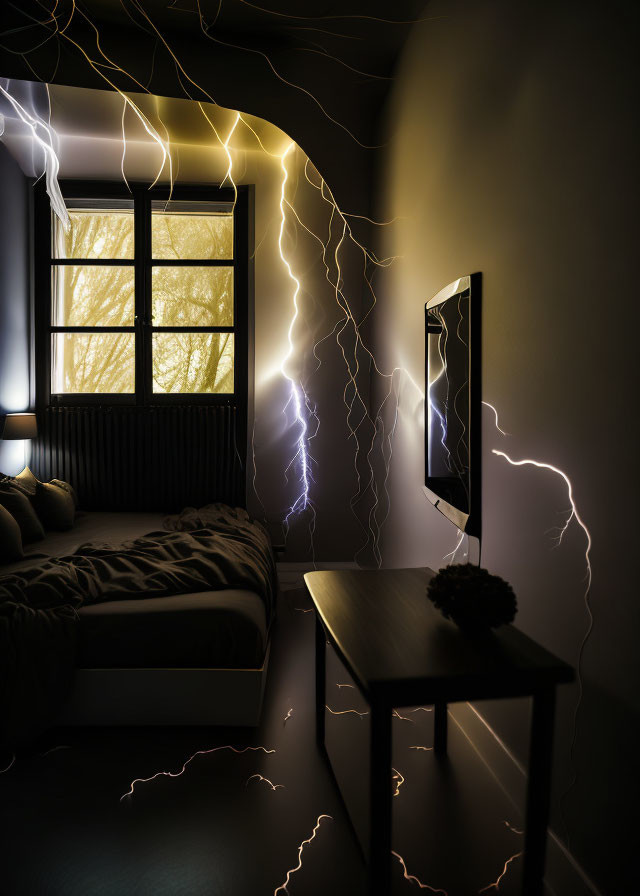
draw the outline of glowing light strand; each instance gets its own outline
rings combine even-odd
[[[266,783],[274,792],[280,788],[284,789],[286,785],[279,784],[275,784],[269,779],[265,777],[258,773],[257,773],[250,776],[245,783],[245,788],[253,780]]]
[[[494,405],[482,399],[482,404],[489,408],[493,412],[495,419],[495,426],[498,432],[504,436],[510,436],[510,433],[507,432],[500,427],[499,422],[498,412]]]
[[[396,769],[392,767],[392,781],[395,782],[395,792],[393,793],[393,797],[397,797],[399,795],[401,786],[405,783],[405,777]]]
[[[505,863],[502,871],[497,879],[493,882],[479,890],[478,894],[486,892],[494,888],[496,892],[499,891],[500,885],[508,870],[511,863],[523,855],[523,852],[518,852],[509,858]]]
[[[276,752],[274,749],[269,749],[263,746],[250,746],[238,749],[230,745],[226,745],[209,749],[197,751],[188,758],[178,772],[160,771],[146,778],[137,778],[132,781],[129,790],[120,799],[121,803],[126,798],[133,795],[136,784],[148,783],[160,777],[166,777],[173,778],[180,777],[185,771],[187,767],[196,757],[210,754],[225,750],[229,750],[237,754],[262,751],[266,754],[272,754]]]
[[[435,888],[423,882],[413,875],[408,872],[404,858],[398,853],[392,850],[391,853],[400,862],[402,869],[404,878],[408,881],[417,884],[420,889],[427,890],[435,894],[440,894],[440,896],[448,896],[447,891],[440,888]]]
[[[282,174],[280,201],[280,225],[278,239],[278,247],[281,260],[293,285],[292,302],[294,308],[287,335],[288,349],[280,365],[280,370],[284,378],[290,383],[290,400],[294,409],[294,418],[299,429],[296,452],[292,462],[297,462],[299,467],[300,492],[286,514],[284,524],[288,526],[290,518],[304,510],[311,508],[313,521],[315,517],[315,510],[310,500],[311,466],[307,445],[308,425],[303,412],[302,387],[287,371],[287,365],[294,352],[293,334],[299,315],[298,298],[301,286],[299,279],[293,272],[291,264],[284,251],[284,237],[286,222],[286,188],[289,175],[286,159],[295,145],[292,141],[287,147],[280,159]]]
[[[70,221],[67,209],[59,187],[58,178],[60,166],[58,157],[54,148],[54,143],[57,136],[52,126],[35,114],[31,114],[10,92],[9,87],[10,82],[6,79],[6,86],[0,85],[0,92],[11,105],[20,119],[27,127],[36,143],[43,151],[44,159],[46,190],[51,202],[51,208],[60,221],[66,233],[70,230]],[[44,131],[45,139],[39,135],[38,130]]]
[[[289,894],[288,886],[292,875],[298,872],[302,867],[302,856],[305,847],[309,845],[315,838],[319,829],[323,819],[328,819],[332,820],[332,816],[325,814],[321,814],[317,820],[310,837],[303,841],[298,848],[298,864],[293,868],[287,871],[284,883],[277,887],[274,891],[273,896],[277,896],[280,892]]]
[[[592,541],[590,532],[579,512],[573,496],[573,488],[570,480],[565,472],[551,464],[527,458],[515,461],[504,452],[493,448],[492,453],[504,458],[511,465],[516,467],[530,465],[540,469],[546,469],[561,477],[566,485],[571,511],[567,520],[559,535],[558,543],[560,543],[570,523],[574,518],[586,537],[585,559],[586,567],[586,584],[583,598],[588,617],[588,625],[579,648],[577,666],[577,676],[578,694],[573,717],[573,730],[570,748],[570,760],[572,771],[572,776],[569,784],[560,798],[561,811],[564,825],[564,804],[569,794],[577,781],[577,773],[575,765],[575,749],[577,740],[578,722],[578,716],[582,703],[584,691],[583,680],[583,664],[584,652],[594,626],[594,618],[590,601],[590,596],[592,580],[591,553]]]
[[[340,711],[333,710],[332,708],[325,704],[325,708],[333,715],[340,715],[353,714],[358,715],[361,719],[370,713],[367,711],[360,711],[353,709],[348,709]]]

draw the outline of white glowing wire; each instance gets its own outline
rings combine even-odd
[[[12,96],[8,89],[9,81],[5,87],[0,83],[0,93],[9,101],[21,120],[29,129],[35,142],[43,150],[44,156],[46,191],[49,196],[52,210],[59,219],[66,233],[70,230],[70,218],[58,183],[59,165],[59,160],[53,147],[55,131],[52,127],[35,114],[33,115]],[[39,136],[37,131],[38,127],[46,133],[46,140]]]
[[[456,545],[452,551],[444,555],[443,560],[447,560],[447,558],[450,558],[447,565],[452,565],[453,561],[458,550],[462,544],[466,533],[462,530],[458,530],[459,532],[459,536]]]
[[[510,434],[502,429],[499,425],[499,421],[497,409],[493,405],[486,401],[482,399],[482,404],[489,408],[493,411],[495,418],[495,427],[501,434],[505,436],[509,436]]]
[[[310,480],[309,459],[307,451],[307,439],[308,429],[307,422],[303,413],[302,388],[288,373],[286,367],[294,352],[293,334],[299,315],[298,298],[301,286],[300,281],[293,272],[291,265],[284,251],[284,234],[286,222],[286,187],[289,176],[286,159],[295,145],[292,141],[280,157],[280,162],[283,175],[281,185],[280,208],[280,224],[278,240],[279,255],[294,286],[292,297],[294,312],[290,322],[287,335],[288,349],[280,365],[280,372],[290,385],[291,393],[290,401],[293,403],[295,419],[299,427],[296,456],[300,469],[301,494],[295,500],[286,516],[286,522],[293,515],[310,506]]]

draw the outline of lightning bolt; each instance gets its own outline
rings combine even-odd
[[[274,792],[279,788],[284,788],[285,785],[278,784],[274,785],[271,780],[257,773],[250,776],[245,783],[245,788],[253,780],[257,779],[259,782],[263,782],[267,784]]]
[[[290,708],[285,716],[283,721],[283,725],[286,724],[287,720],[291,717],[293,712],[293,708]]]
[[[404,776],[394,768],[392,768],[392,781],[395,781],[396,788],[393,796],[396,797],[399,795],[400,789],[405,780]]]
[[[324,814],[317,817],[316,824],[309,838],[303,840],[298,849],[298,864],[293,868],[287,871],[284,883],[277,887],[274,891],[273,896],[277,896],[277,894],[281,892],[289,894],[288,886],[291,876],[300,870],[302,866],[302,856],[304,848],[310,844],[315,838],[320,827],[322,820],[326,818],[332,820],[332,816]]]
[[[295,454],[288,468],[297,462],[299,469],[299,479],[300,491],[284,518],[287,527],[291,518],[307,508],[311,508],[311,525],[315,523],[315,510],[310,500],[311,460],[308,451],[308,425],[302,408],[307,406],[306,397],[301,383],[296,381],[287,371],[287,365],[294,353],[293,335],[299,312],[298,298],[301,286],[300,281],[293,272],[291,264],[285,253],[284,246],[284,235],[286,223],[286,189],[289,173],[287,166],[287,157],[295,145],[292,141],[287,147],[280,159],[282,174],[280,202],[280,224],[278,240],[279,254],[293,288],[292,295],[293,313],[287,333],[288,349],[280,365],[281,374],[288,381],[290,388],[290,402],[294,409],[294,418],[299,430],[297,440]]]
[[[456,545],[452,551],[444,555],[443,560],[450,558],[448,564],[449,566],[453,562],[455,555],[462,544],[466,533],[462,530],[458,530],[459,536]]]
[[[54,145],[57,141],[57,135],[53,127],[34,112],[29,112],[9,91],[10,82],[7,78],[5,87],[0,82],[0,93],[10,104],[17,114],[20,120],[27,128],[37,146],[43,151],[44,159],[46,191],[49,196],[52,210],[60,221],[66,233],[70,227],[70,221],[67,209],[59,187],[58,178],[60,164]],[[43,132],[44,136],[40,136],[39,132]]]
[[[498,412],[495,406],[486,401],[482,400],[482,404],[489,408],[493,412],[495,419],[495,426],[498,432],[504,436],[509,436],[510,434],[502,429],[499,425],[499,421]]]
[[[336,711],[332,709],[332,708],[325,704],[325,707],[331,714],[336,715],[355,714],[362,718],[370,713],[367,711],[363,711],[361,712],[354,709],[348,709],[340,711]]]
[[[400,714],[397,709],[393,709],[392,713],[392,717],[402,721],[406,721],[415,724],[415,720],[409,718]]]
[[[203,755],[209,755],[224,750],[229,750],[237,754],[261,751],[268,755],[277,752],[273,749],[269,749],[263,746],[250,746],[239,749],[230,745],[226,745],[205,750],[200,750],[191,755],[184,763],[180,770],[176,772],[162,771],[158,772],[153,775],[146,778],[137,778],[132,781],[129,790],[120,799],[121,803],[126,798],[133,795],[136,784],[147,783],[161,777],[168,777],[173,778],[180,777],[185,771],[188,765],[197,757]]]
[[[498,878],[493,882],[479,890],[478,893],[486,892],[492,889],[499,890],[501,882],[506,874],[511,863],[518,858],[522,856],[523,852],[518,852],[509,858],[505,863],[502,871]]]
[[[549,463],[529,458],[515,460],[504,452],[493,448],[492,453],[503,458],[513,467],[529,466],[550,471],[561,478],[566,486],[571,511],[556,540],[559,546],[571,522],[575,520],[583,532],[586,540],[585,552],[586,582],[583,598],[588,618],[587,628],[580,645],[577,664],[577,674],[578,696],[574,710],[571,742],[570,747],[570,762],[572,770],[572,777],[560,800],[561,813],[565,830],[566,824],[564,804],[577,780],[577,772],[575,764],[575,752],[578,730],[578,718],[584,695],[583,674],[583,661],[585,648],[593,630],[594,620],[590,599],[592,579],[591,555],[592,541],[590,531],[579,512],[574,498],[571,480],[563,470]],[[497,412],[492,405],[488,405],[495,412],[496,426],[499,430]]]
[[[434,888],[429,885],[422,882],[416,876],[408,873],[405,861],[401,855],[392,850],[391,853],[400,863],[403,871],[403,875],[406,880],[412,883],[416,883],[420,889],[425,889],[435,894],[441,894],[441,896],[448,896],[447,891]]]

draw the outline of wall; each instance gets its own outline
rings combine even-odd
[[[26,179],[5,147],[0,145],[0,414],[28,410],[30,401],[29,386],[29,297],[28,254],[29,239],[28,222],[28,196]],[[0,471],[6,474],[14,474],[22,470],[24,442],[20,441],[0,442]]]
[[[389,145],[379,159],[377,219],[400,219],[381,231],[379,255],[402,255],[382,281],[372,335],[382,365],[404,365],[420,387],[424,387],[423,303],[458,275],[483,271],[483,398],[497,406],[506,438],[497,433],[489,408],[483,410],[483,565],[512,582],[519,600],[518,626],[574,665],[589,623],[585,602],[585,536],[574,523],[556,550],[550,529],[564,522],[569,504],[566,488],[558,475],[529,467],[513,468],[490,451],[498,447],[517,459],[532,457],[557,465],[570,475],[578,507],[592,534],[593,585],[590,597],[595,623],[583,654],[584,700],[579,714],[575,757],[578,779],[566,802],[570,849],[604,893],[631,893],[632,824],[628,824],[637,774],[637,733],[640,714],[637,638],[640,616],[633,548],[638,503],[636,402],[638,309],[635,285],[637,260],[637,66],[624,49],[632,26],[631,7],[560,3],[531,6],[500,0],[443,0],[427,6],[431,20],[415,27],[402,55],[379,137]],[[384,561],[387,566],[440,565],[456,541],[457,531],[431,507],[423,493],[422,394],[405,379],[390,480],[391,512],[384,534]],[[558,798],[570,783],[569,752],[577,687],[563,688],[558,706],[553,825],[564,836]],[[526,755],[527,708],[513,702],[481,707],[486,718],[521,758]]]

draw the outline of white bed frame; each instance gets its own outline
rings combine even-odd
[[[151,726],[201,725],[230,726],[255,726],[259,724],[270,651],[269,641],[262,667],[257,669],[95,668],[77,668],[74,688],[69,699],[57,720],[57,724],[79,726]]]

